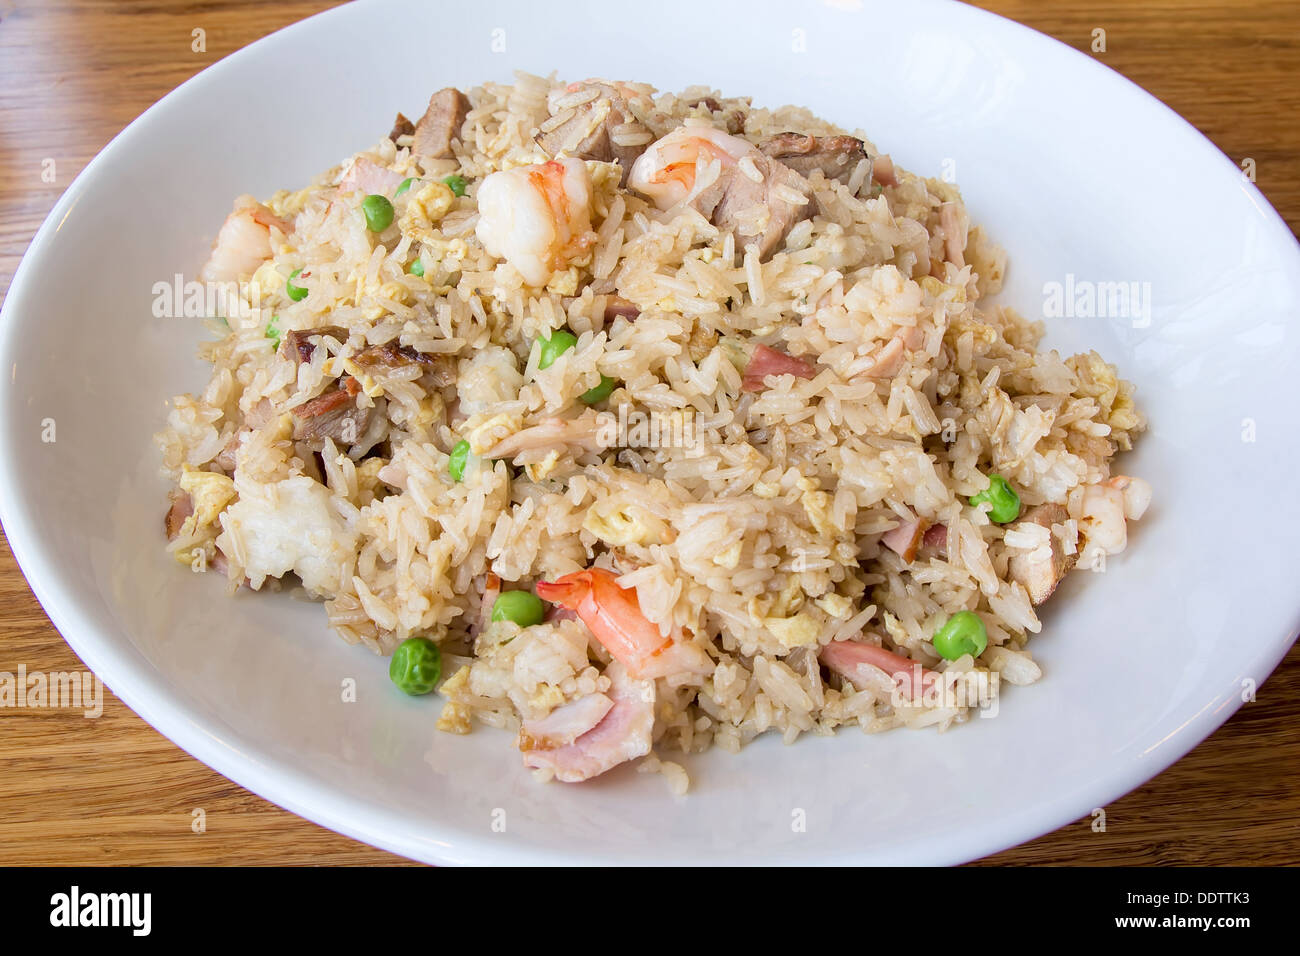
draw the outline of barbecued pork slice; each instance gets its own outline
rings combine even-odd
[[[1049,544],[1033,551],[1014,554],[1008,563],[1008,572],[1011,579],[1023,585],[1033,605],[1040,605],[1050,597],[1060,582],[1074,566],[1078,559],[1078,553],[1066,554],[1061,541],[1051,531],[1052,526],[1066,521],[1069,516],[1064,505],[1047,503],[1029,509],[1021,516],[1020,523],[1032,523],[1048,530]]]
[[[561,96],[553,98],[551,121],[560,121],[549,129],[549,122],[544,124],[536,142],[552,157],[562,154],[585,160],[618,163],[621,167],[621,183],[626,184],[632,164],[652,140],[654,136],[634,115],[624,94],[616,85],[594,81],[570,84]],[[569,106],[575,99],[584,101]]]
[[[292,409],[293,427],[293,440],[298,441],[322,440],[328,437],[338,443],[349,445],[354,444],[367,429],[374,411],[373,407],[364,408],[357,406],[356,397],[361,389],[356,380],[346,376],[335,387]]]
[[[808,176],[815,170],[820,169],[827,179],[835,179],[846,185],[859,162],[867,158],[863,141],[847,135],[840,135],[821,137],[783,131],[760,144],[760,150],[801,175]]]
[[[460,131],[470,109],[469,100],[457,89],[448,87],[440,90],[432,95],[425,113],[415,125],[411,152],[417,157],[429,159],[444,159],[452,156],[452,141],[460,139]]]
[[[395,142],[401,135],[412,135],[415,130],[415,125],[403,113],[399,112],[396,115],[393,126],[387,137]]]

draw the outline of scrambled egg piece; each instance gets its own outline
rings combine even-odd
[[[384,390],[365,370],[350,359],[344,358],[341,363],[344,370],[356,380],[366,395],[372,398],[380,397],[384,394]]]
[[[466,434],[466,439],[469,443],[471,453],[477,456],[483,455],[506,437],[520,430],[522,423],[520,416],[502,414],[492,416],[471,427]]]
[[[265,204],[275,216],[282,218],[289,218],[298,214],[304,208],[313,189],[309,187],[293,192],[283,190],[277,191]]]
[[[727,548],[719,552],[712,557],[712,562],[717,566],[733,570],[738,566],[743,549],[743,541],[737,541]]]
[[[214,524],[219,514],[236,496],[235,486],[232,479],[224,475],[211,472],[202,471],[186,466],[179,482],[181,489],[190,495],[194,513],[185,521],[190,532]]]
[[[576,264],[562,271],[555,272],[545,286],[547,291],[557,295],[566,296],[576,296],[581,282],[580,270]],[[589,255],[584,261],[585,263],[590,261]]]
[[[1079,380],[1079,386],[1074,393],[1079,396],[1095,398],[1101,409],[1100,421],[1112,428],[1112,436],[1121,450],[1131,449],[1131,437],[1129,432],[1145,428],[1145,422],[1132,401],[1132,385],[1119,379],[1116,368],[1108,363],[1095,351],[1071,356],[1066,363],[1076,374]]]
[[[816,531],[820,534],[828,536],[836,536],[839,532],[833,525],[830,514],[831,497],[828,493],[818,490],[806,490],[800,499],[808,517]]]
[[[544,479],[554,472],[559,463],[561,455],[559,450],[551,450],[542,461],[525,465],[525,469],[531,481],[538,482]]]
[[[923,290],[936,299],[941,299],[946,295],[950,294],[949,301],[955,304],[964,304],[967,300],[966,287],[947,284],[932,276],[927,275],[918,280]]]
[[[539,711],[548,712],[565,703],[566,699],[563,693],[554,685],[546,683],[540,683],[534,695],[529,700],[529,704]]]
[[[181,537],[190,538],[200,534],[206,529],[213,530],[220,514],[237,495],[232,479],[220,474],[202,471],[186,465],[179,482],[181,489],[191,497],[192,512],[182,523],[179,533]],[[175,551],[175,558],[181,564],[192,565],[197,554],[207,552],[204,546]]]
[[[848,598],[833,591],[815,599],[814,604],[830,616],[839,620],[845,620],[850,617],[853,609],[853,602]]]
[[[667,526],[663,521],[633,505],[618,505],[607,500],[590,506],[584,518],[583,527],[603,541],[614,546],[661,544],[666,540]]]
[[[472,727],[469,709],[457,699],[470,693],[468,686],[471,667],[464,664],[457,673],[445,681],[437,691],[448,700],[436,724],[436,729],[447,732],[462,734],[468,734]]]
[[[252,275],[250,285],[257,293],[259,297],[268,297],[285,288],[285,281],[276,268],[273,260],[267,260]]]
[[[427,184],[408,200],[406,207],[399,220],[399,227],[403,235],[408,235],[418,241],[427,241],[434,238],[433,224],[442,219],[454,203],[455,196],[450,187],[443,183],[435,181]]]
[[[821,630],[820,624],[809,615],[801,613],[789,618],[766,618],[763,623],[767,630],[774,635],[783,646],[791,649],[817,643]]]

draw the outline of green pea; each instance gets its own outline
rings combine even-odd
[[[594,405],[608,398],[618,383],[616,379],[601,374],[600,383],[582,394],[579,400],[588,405]]]
[[[308,289],[294,284],[293,280],[299,276],[303,269],[300,268],[293,271],[286,283],[286,294],[294,302],[300,301],[307,297],[308,293]]]
[[[935,633],[932,642],[936,652],[942,657],[948,660],[955,660],[967,654],[976,657],[984,651],[988,642],[986,629],[981,619],[971,611],[960,611],[950,617]]]
[[[415,177],[408,177],[398,186],[394,193],[394,199],[407,191],[415,180]]]
[[[425,268],[421,259],[418,256],[410,265],[407,270],[409,274],[415,275],[418,277],[424,277],[425,273]]]
[[[280,342],[281,333],[278,327],[278,316],[273,315],[268,322],[265,331],[265,337],[271,340],[274,348],[278,350]]]
[[[378,233],[384,231],[391,223],[394,217],[394,208],[391,202],[386,197],[376,194],[366,195],[360,204],[365,217],[367,227],[370,231]]]
[[[453,448],[449,457],[448,470],[451,477],[458,482],[462,481],[470,452],[470,446],[467,440],[460,440]]]
[[[524,628],[542,623],[545,613],[545,603],[539,598],[529,591],[504,591],[497,598],[493,605],[490,619],[495,622],[509,620]]]
[[[548,368],[563,354],[577,345],[577,338],[570,332],[562,329],[555,332],[548,338],[542,337],[539,341],[541,347],[538,368],[543,370]]]
[[[997,474],[990,474],[990,484],[988,489],[969,498],[970,506],[976,506],[987,501],[992,505],[988,513],[991,522],[1003,524],[1016,520],[1019,516],[1021,509],[1021,502],[1019,496],[1005,478]]]
[[[449,187],[456,197],[462,197],[466,195],[467,180],[461,176],[454,174],[443,179],[442,182]]]
[[[441,656],[439,647],[427,637],[412,637],[402,642],[395,651],[390,661],[389,676],[398,689],[409,695],[416,696],[428,694],[434,690],[441,675]]]

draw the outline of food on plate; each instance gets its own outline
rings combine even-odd
[[[995,301],[1007,265],[1004,253],[969,216],[956,185],[901,170],[863,134],[839,129],[799,107],[766,108],[704,88],[664,94],[640,82],[590,79],[570,84],[521,74],[515,84],[438,90],[416,123],[399,114],[386,137],[296,190],[236,200],[200,276],[229,290],[201,353],[214,370],[201,393],[176,397],[158,442],[173,489],[163,528],[176,561],[256,591],[295,588],[323,603],[328,624],[341,638],[387,656],[396,690],[441,700],[429,717],[441,730],[464,734],[477,724],[510,730],[521,762],[542,777],[581,782],[636,759],[686,787],[672,753],[738,749],[758,735],[952,726],[996,699],[1003,683],[1030,684],[1042,674],[1028,647],[1043,605],[1075,569],[1103,569],[1151,502],[1150,486],[1113,468],[1145,426],[1129,385],[1101,356],[1039,350],[1045,328]]]

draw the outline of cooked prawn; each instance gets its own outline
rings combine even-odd
[[[633,164],[628,181],[629,187],[647,197],[660,209],[666,210],[695,199],[717,182],[722,169],[735,166],[745,157],[762,156],[756,147],[747,141],[710,127],[683,125],[649,146]]]
[[[664,636],[657,625],[644,616],[634,590],[620,588],[616,574],[601,568],[589,569],[562,576],[552,582],[537,582],[536,593],[542,599],[575,611],[600,644],[618,661],[622,663],[634,679],[665,677],[689,673],[708,673],[710,662],[698,647],[677,642],[670,636]]]
[[[215,241],[211,255],[201,271],[200,279],[210,282],[226,282],[249,277],[274,254],[271,244],[271,227],[286,234],[292,231],[292,225],[272,214],[265,206],[258,204],[247,204],[235,209],[226,219]]]
[[[596,242],[590,221],[591,199],[591,179],[584,161],[573,158],[564,158],[545,163],[523,166],[493,173],[484,179],[478,193],[480,218],[475,233],[490,254],[504,259],[519,272],[530,285],[544,286],[560,270],[587,251]]]

